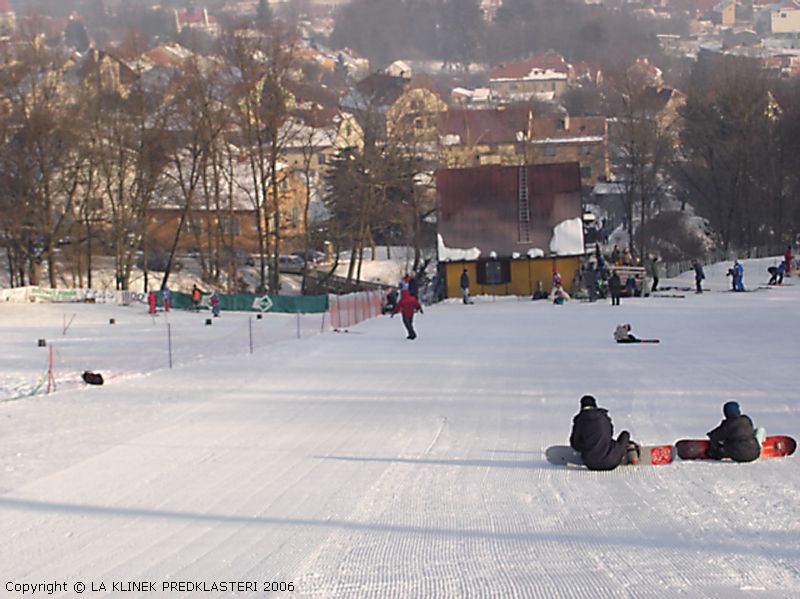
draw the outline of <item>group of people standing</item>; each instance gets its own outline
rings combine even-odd
[[[164,312],[170,312],[172,299],[171,292],[168,286],[164,285],[161,290],[162,303]],[[192,306],[193,311],[199,311],[202,294],[201,290],[194,284],[191,294]],[[215,289],[212,294],[209,300],[213,316],[217,318],[220,314],[220,299]],[[156,314],[157,310],[158,298],[155,291],[150,290],[148,294],[148,306],[150,314]]]

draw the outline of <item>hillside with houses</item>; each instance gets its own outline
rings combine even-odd
[[[327,260],[300,270],[319,284],[343,271],[344,287],[359,288],[365,249],[402,245],[414,250],[409,269],[451,280],[465,266],[481,279],[500,260],[503,272],[527,268],[514,261],[560,260],[568,284],[580,274],[589,254],[609,256],[614,245],[628,250],[633,265],[645,265],[655,256],[667,261],[704,260],[714,252],[744,256],[794,245],[800,226],[798,59],[800,4],[687,0],[664,2],[523,2],[507,0],[457,2],[299,1],[115,2],[0,0],[0,245],[6,286],[93,287],[98,263],[112,263],[116,288],[161,288],[191,258],[199,280],[222,291],[281,292],[281,255],[323,252]],[[582,222],[572,244],[555,243],[556,227]],[[546,279],[536,275],[513,287],[529,292]],[[470,260],[452,260],[476,247],[483,249]]]

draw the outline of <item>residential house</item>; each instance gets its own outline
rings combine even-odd
[[[76,60],[69,73],[75,81],[86,87],[94,89],[96,93],[116,93],[125,97],[131,86],[139,79],[139,75],[125,62],[107,51],[91,48]]]
[[[448,111],[448,105],[444,100],[438,86],[433,78],[426,76],[421,76],[412,78],[404,87],[401,93],[388,109],[386,113],[386,125],[387,137],[401,140],[406,143],[420,143],[433,142],[438,139],[437,127],[439,113]]]
[[[447,110],[448,106],[432,77],[424,76],[409,78],[392,76],[382,73],[374,73],[361,81],[339,102],[342,109],[354,115],[365,135],[386,139],[390,136],[408,143],[431,143],[437,139],[437,123],[439,113]]]
[[[195,197],[193,206],[188,215],[187,226],[182,235],[178,247],[180,252],[193,252],[206,250],[217,245],[252,254],[258,251],[259,213],[256,209],[257,196],[254,192],[245,151],[239,151],[233,175],[233,197],[227,195],[227,190],[219,200],[220,209],[217,209],[217,198]],[[278,182],[281,210],[279,222],[271,214],[269,226],[272,231],[276,225],[280,227],[283,249],[289,250],[302,247],[305,230],[303,217],[306,196],[304,182],[298,173],[291,171],[286,164],[280,164],[281,177]],[[152,251],[165,251],[170,247],[183,212],[183,207],[173,202],[166,202],[148,209],[148,242]],[[261,214],[261,231],[267,225],[265,217]]]
[[[562,56],[556,55],[541,55],[531,57],[521,62],[499,64],[491,69],[489,77],[489,87],[496,98],[508,101],[526,101],[534,98],[548,100],[558,98],[564,94],[573,78],[572,69]]]
[[[209,15],[207,9],[192,9],[188,8],[181,10],[174,10],[176,31],[180,33],[187,30],[203,32],[214,37],[220,36],[221,29],[216,17]]]
[[[717,25],[720,25],[724,27],[732,27],[736,25],[736,18],[737,0],[722,0],[715,5],[712,10],[712,22]]]
[[[463,167],[489,164],[510,165],[579,162],[582,184],[588,187],[609,177],[608,134],[605,117],[571,117],[565,114],[557,118],[535,116],[531,108],[526,106],[510,106],[501,109],[491,110],[452,110],[440,115],[440,131],[443,163],[450,167]]]
[[[436,176],[439,274],[443,277],[447,297],[461,296],[460,277],[465,268],[470,278],[470,290],[472,294],[515,295],[532,295],[538,291],[550,291],[552,269],[557,267],[569,292],[572,288],[572,281],[579,268],[579,257],[584,253],[580,175],[578,162],[557,164],[510,166],[493,165],[463,169],[440,169]]]
[[[675,125],[680,116],[679,111],[686,103],[686,95],[678,90],[667,86],[646,87],[639,96],[639,101],[644,107],[650,118],[658,119],[659,124],[659,128],[664,131],[671,129],[674,130],[676,144],[678,141],[678,132]]]
[[[0,35],[5,36],[12,34],[16,29],[16,15],[8,0],[0,0]]]
[[[795,35],[800,33],[800,3],[790,0],[777,5],[773,5],[770,9],[770,30],[772,34],[780,35],[781,34]]]
[[[568,162],[578,162],[580,166],[580,174],[583,185],[590,188],[598,182],[607,180],[610,175],[607,122],[605,117],[571,117],[566,114],[556,118],[534,118],[533,124],[527,148],[527,162],[534,164],[548,164]]]
[[[526,106],[510,106],[498,109],[453,109],[439,114],[439,133],[443,164],[450,168],[463,168],[490,164],[505,165],[515,165],[525,163],[525,144],[530,135],[533,116],[531,108]]]

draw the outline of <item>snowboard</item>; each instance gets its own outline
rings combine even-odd
[[[663,445],[661,446],[641,446],[639,459],[637,465],[661,465],[673,462],[673,445]],[[557,445],[546,449],[546,458],[550,463],[555,465],[576,466],[576,467],[584,465],[580,454],[569,446]],[[627,462],[627,455],[622,461],[621,465],[634,465]]]
[[[798,443],[792,437],[774,435],[776,436],[767,436],[762,446],[760,457],[765,458],[782,457],[792,455],[796,449]],[[678,457],[685,460],[698,459],[711,459],[706,456],[706,451],[710,441],[700,439],[696,440],[684,439],[675,443]]]

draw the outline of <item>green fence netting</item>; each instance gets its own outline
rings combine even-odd
[[[221,311],[246,311],[288,313],[316,313],[327,312],[329,303],[327,295],[307,296],[291,296],[244,294],[217,294]],[[170,292],[171,298],[171,307],[177,309],[192,309],[191,295],[180,292]],[[203,293],[201,303],[201,308],[208,309],[210,305],[209,300],[211,296]],[[162,294],[160,290],[157,294],[159,305],[163,305]]]

